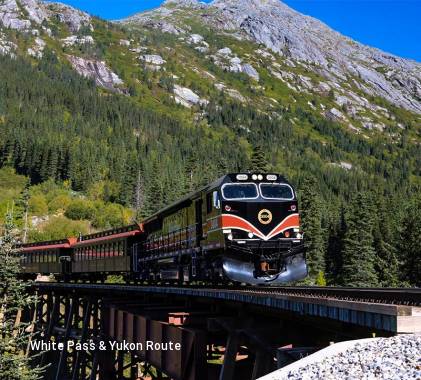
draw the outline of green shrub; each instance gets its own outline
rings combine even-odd
[[[122,206],[117,204],[105,204],[98,208],[93,219],[93,227],[100,229],[114,228],[119,227],[125,225],[129,223],[132,215],[129,211]]]
[[[40,195],[32,195],[30,199],[29,200],[29,212],[34,215],[47,215],[48,213],[48,205],[45,197],[46,196],[38,194]]]
[[[58,211],[66,211],[69,206],[72,202],[72,198],[68,195],[63,195],[65,194],[61,195],[58,195],[53,198],[48,204],[49,211],[53,213],[57,212]]]
[[[29,235],[30,241],[37,241],[58,240],[70,237],[76,237],[80,234],[87,234],[90,232],[89,226],[89,222],[85,221],[77,221],[71,220],[63,216],[59,216],[57,217],[52,217],[49,221],[42,225],[40,231],[31,231]]]
[[[95,214],[95,209],[91,201],[81,199],[77,199],[72,201],[68,206],[65,212],[66,217],[72,220],[88,220],[92,218]]]

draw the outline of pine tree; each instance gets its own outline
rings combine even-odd
[[[13,247],[15,243],[15,238],[13,220],[13,216],[9,213],[6,217],[6,222],[4,228],[4,234],[0,240],[0,378],[3,380],[33,380],[40,379],[41,369],[30,367],[30,360],[25,355],[23,351],[28,343],[29,336],[25,331],[25,325],[21,323],[16,323],[16,317],[21,309],[29,306],[35,300],[26,293],[27,283],[22,282],[17,276],[20,270],[19,258],[15,253]]]
[[[336,216],[337,220],[331,220],[328,227],[327,239],[326,258],[326,273],[327,281],[329,285],[336,285],[340,283],[340,277],[342,269],[342,257],[341,253],[343,249],[343,243],[345,231],[345,210],[343,205],[341,205],[338,216]],[[331,217],[333,219],[336,217]]]
[[[374,248],[374,244],[373,229],[374,225],[373,206],[369,196],[365,193],[359,193],[354,196],[351,202],[345,216],[346,229],[342,254],[342,260],[343,264],[341,278],[342,285],[349,286],[361,287],[378,286],[378,281],[375,267],[376,254]]]
[[[300,192],[301,196],[301,211],[302,227],[304,232],[306,252],[309,269],[309,279],[311,283],[315,284],[319,279],[324,278],[325,269],[324,246],[323,238],[324,238],[322,223],[322,203],[318,189],[317,183],[314,178],[309,177],[303,184]],[[324,280],[320,282],[326,282]]]
[[[267,159],[266,155],[264,151],[260,145],[257,145],[253,147],[253,151],[250,162],[250,166],[249,171],[254,172],[261,173],[265,173],[269,171],[269,163]]]
[[[147,187],[145,201],[143,207],[139,213],[141,218],[149,216],[153,214],[159,210],[164,207],[164,199],[163,178],[158,161],[154,161],[152,167],[152,172],[149,178],[149,182],[147,183]]]
[[[393,233],[392,217],[392,213],[387,210],[384,198],[378,197],[376,204],[376,221],[373,232],[374,242],[374,246],[376,253],[375,270],[376,268],[380,286],[389,287],[396,287],[398,284],[398,267],[397,250],[395,245],[396,241],[396,237]]]
[[[421,199],[417,199],[409,203],[405,210],[405,214],[402,223],[402,227],[400,243],[401,263],[401,280],[412,286],[421,287],[421,208]]]

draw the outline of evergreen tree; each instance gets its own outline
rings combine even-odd
[[[264,151],[260,145],[257,145],[253,147],[253,151],[250,162],[250,166],[249,171],[254,172],[261,173],[265,173],[269,171],[269,163],[267,159],[266,155]]]
[[[324,246],[324,235],[322,227],[322,203],[316,180],[310,177],[303,184],[300,192],[301,196],[301,209],[302,227],[304,232],[306,252],[309,269],[309,279],[312,284],[319,282],[321,286],[326,280],[319,280],[324,278],[325,269]]]
[[[409,203],[405,210],[405,214],[402,223],[402,227],[400,243],[401,265],[401,280],[408,283],[412,286],[421,287],[421,199],[417,199]]]
[[[26,293],[27,284],[21,281],[17,276],[20,271],[19,257],[15,253],[13,249],[15,242],[13,219],[12,214],[7,214],[4,229],[4,233],[0,241],[0,378],[3,380],[34,380],[39,379],[42,371],[38,368],[32,369],[30,366],[30,360],[25,355],[24,351],[28,343],[29,337],[25,330],[25,325],[21,323],[16,323],[16,317],[21,309],[29,306],[33,301],[32,297]]]
[[[145,201],[142,209],[139,214],[140,214],[141,218],[149,216],[153,214],[159,210],[164,207],[164,197],[163,180],[162,173],[158,161],[154,160],[152,167],[152,172],[149,178],[148,185],[146,193]]]
[[[396,234],[393,234],[392,213],[387,210],[383,197],[377,197],[376,206],[376,221],[373,232],[374,242],[374,247],[376,254],[375,267],[378,277],[380,286],[389,287],[396,287],[398,284],[398,267],[397,250],[395,245],[396,241]]]
[[[371,200],[366,193],[357,193],[352,200],[345,216],[346,229],[342,254],[342,260],[343,264],[341,278],[341,283],[346,286],[362,287],[377,286],[378,282],[375,266],[376,254],[374,248],[374,239],[373,234],[374,222],[374,218],[373,214],[374,210]]]
[[[341,253],[343,249],[343,243],[345,231],[345,210],[342,204],[339,211],[339,216],[337,216],[337,220],[335,220],[336,215],[331,218],[328,226],[326,254],[326,274],[328,285],[335,285],[340,283],[340,277],[342,269],[342,257]]]

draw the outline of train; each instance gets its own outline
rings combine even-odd
[[[230,283],[254,285],[275,285],[303,280],[307,275],[307,266],[303,233],[301,229],[297,197],[293,187],[282,175],[270,173],[235,173],[226,175],[181,199],[142,221],[132,225],[88,235],[82,235],[61,240],[17,245],[16,252],[20,257],[23,277],[33,278],[39,275],[54,275],[58,281],[105,281],[109,275],[122,275],[126,281],[143,281],[149,283],[192,283],[196,282],[217,283]]]

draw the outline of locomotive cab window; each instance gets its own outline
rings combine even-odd
[[[214,191],[212,194],[213,203],[213,207],[216,209],[220,209],[221,205],[220,204],[220,197],[218,191]]]
[[[258,190],[256,184],[252,183],[243,183],[241,184],[225,184],[222,188],[223,195],[226,200],[249,199],[258,199]]]
[[[287,200],[294,200],[294,194],[292,189],[289,185],[285,184],[268,183],[260,184],[260,188],[261,196],[266,199]]]

